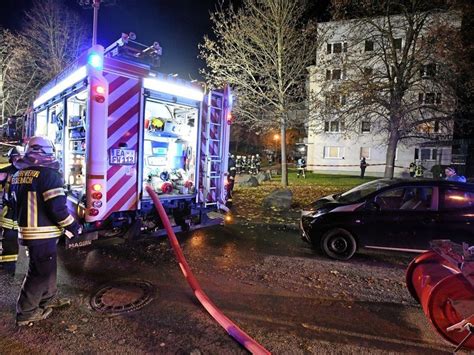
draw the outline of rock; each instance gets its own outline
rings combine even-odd
[[[239,183],[240,186],[251,187],[255,187],[259,186],[259,183],[256,177],[255,176],[251,176],[246,180],[244,180]]]
[[[270,173],[264,172],[259,172],[256,177],[259,184],[265,181],[270,181],[271,179]]]
[[[274,191],[267,196],[263,200],[263,207],[269,209],[273,209],[278,211],[282,211],[289,210],[291,206],[292,200],[292,194],[291,190],[287,189],[280,189]]]

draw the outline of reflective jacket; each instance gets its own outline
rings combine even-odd
[[[62,179],[58,171],[52,168],[36,166],[31,166],[17,172],[13,177],[11,183],[11,192],[15,216],[17,219],[19,227],[19,241],[24,245],[28,245],[40,243],[46,239],[57,238],[62,235],[65,229],[70,230],[73,234],[77,233],[79,225],[69,213],[66,206],[66,196],[63,187]]]
[[[18,229],[18,224],[14,218],[14,214],[10,202],[10,194],[9,196],[10,185],[12,176],[19,170],[12,164],[4,168],[0,169],[1,180],[1,184],[3,188],[3,192],[2,203],[3,207],[0,216],[0,226],[7,229],[16,230]],[[7,175],[3,178],[3,174]]]

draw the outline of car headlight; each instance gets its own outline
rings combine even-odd
[[[317,217],[321,215],[325,214],[330,211],[330,209],[322,208],[321,209],[313,210],[302,211],[302,216],[306,216]]]

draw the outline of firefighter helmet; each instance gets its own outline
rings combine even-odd
[[[55,149],[54,145],[50,139],[46,137],[38,136],[35,136],[31,137],[26,147],[25,151],[25,155],[27,155],[33,153],[42,153],[48,155],[54,155],[55,153]]]
[[[11,148],[7,153],[6,156],[9,157],[20,155],[21,155],[17,147],[15,147]]]

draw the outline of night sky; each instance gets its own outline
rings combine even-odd
[[[150,45],[157,40],[163,49],[160,72],[169,73],[177,73],[184,79],[192,79],[199,78],[198,70],[205,65],[198,57],[198,44],[203,42],[203,35],[212,33],[209,13],[215,10],[218,0],[112,0],[117,4],[112,6],[105,5],[111,0],[102,0],[105,4],[100,7],[99,16],[98,43],[106,47],[120,37],[122,32],[136,32],[138,42]],[[19,29],[22,21],[23,11],[31,6],[32,0],[0,0],[0,25],[8,28]],[[81,9],[78,0],[65,0],[68,5],[79,12],[90,25],[90,31],[92,36],[92,10]],[[321,18],[329,0],[315,1],[312,16]],[[242,0],[232,0],[234,4],[239,4]]]
[[[204,65],[198,57],[198,43],[202,42],[204,34],[211,33],[211,25],[209,17],[209,12],[214,10],[218,0],[116,0],[116,6],[101,6],[99,14],[98,43],[105,47],[119,38],[122,32],[135,32],[137,36],[137,41],[151,45],[154,41],[158,41],[163,49],[162,64],[160,70],[166,73],[177,73],[184,79],[193,79],[198,77],[198,69]],[[0,0],[0,25],[7,28],[18,29],[21,23],[24,9],[28,9],[32,2],[31,0]],[[92,34],[92,10],[83,10],[76,0],[67,0],[68,5],[77,9],[87,22],[91,23],[90,28]]]

